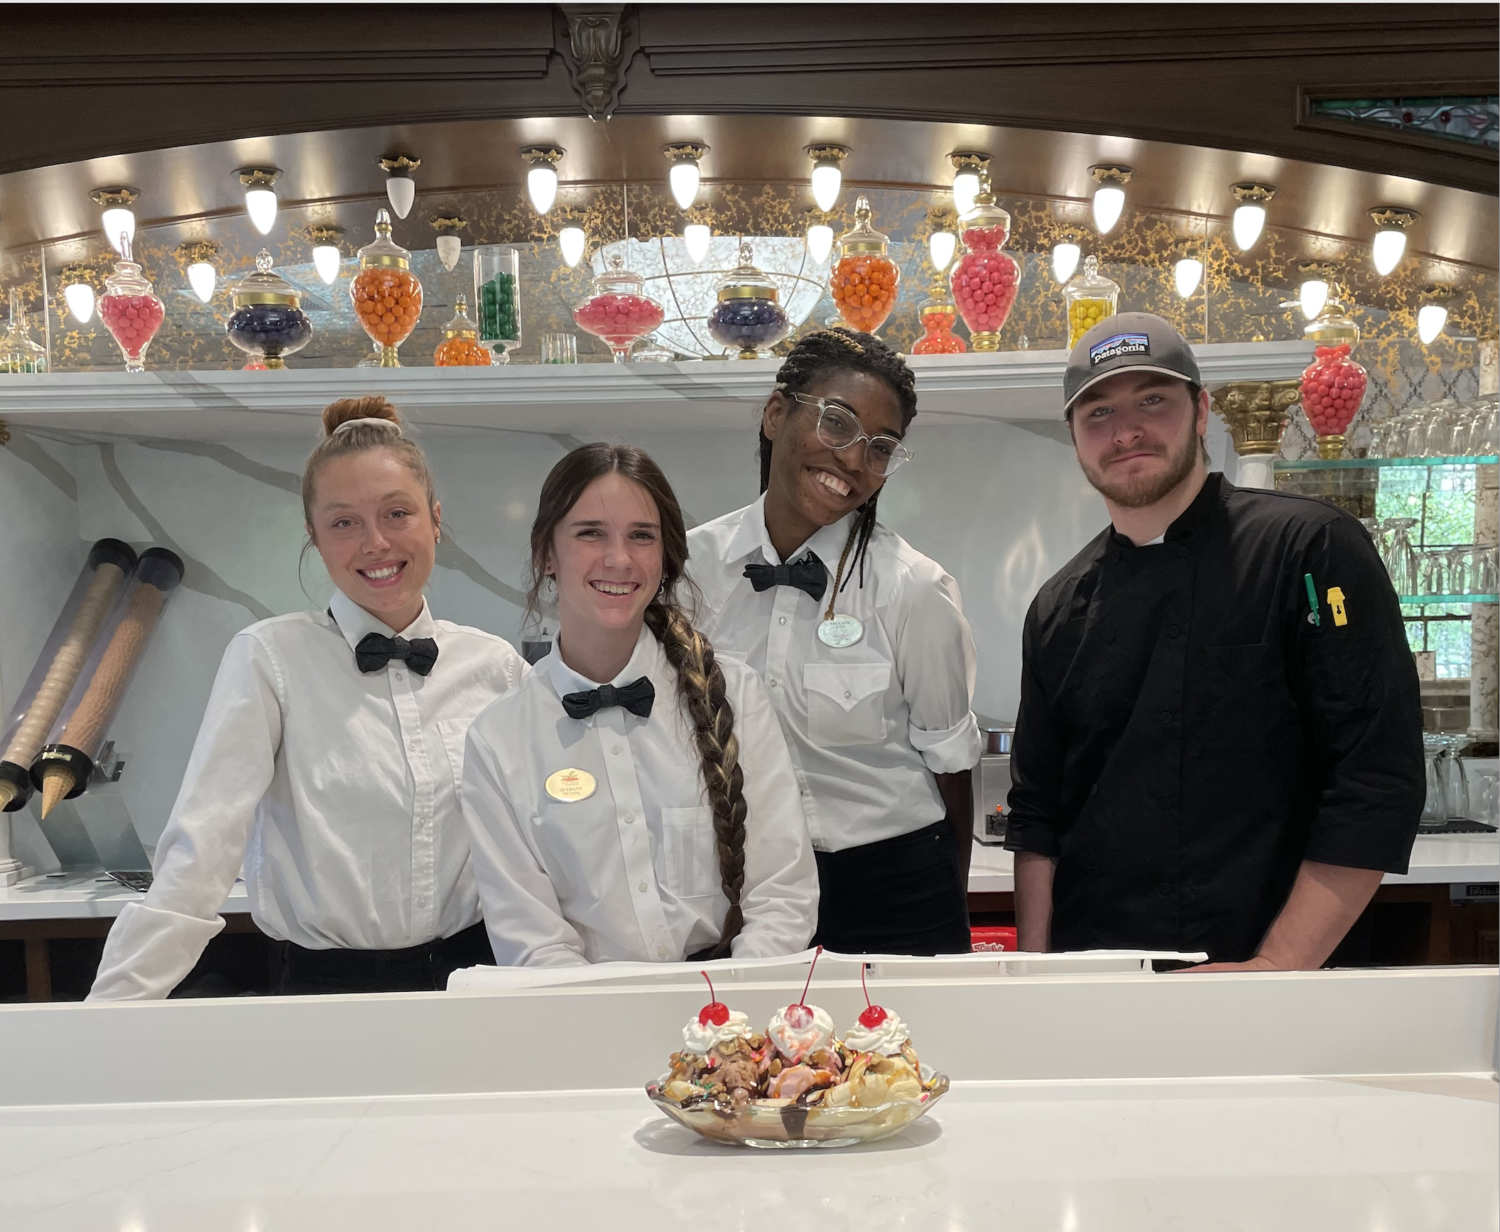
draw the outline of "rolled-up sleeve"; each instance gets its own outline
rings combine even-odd
[[[935,577],[924,577],[915,571],[906,578],[898,607],[894,641],[895,663],[909,712],[909,740],[934,775],[969,771],[979,760],[982,744],[971,706],[978,662],[971,628],[963,613],[958,584],[949,574],[938,570]]]
[[[1056,858],[1061,850],[1057,827],[1061,814],[1063,771],[1066,746],[1042,682],[1039,658],[1037,600],[1033,601],[1023,628],[1021,694],[1011,756],[1012,785],[1009,792],[1005,847],[1012,852],[1032,852]]]
[[[1425,799],[1425,785],[1419,686],[1396,593],[1370,538],[1352,517],[1340,517],[1320,528],[1303,553],[1302,572],[1312,578],[1320,606],[1318,624],[1309,623],[1305,603],[1290,615],[1300,647],[1299,701],[1308,715],[1319,769],[1318,803],[1304,855],[1308,861],[1405,874]]]

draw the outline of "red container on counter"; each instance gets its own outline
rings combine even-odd
[[[1017,931],[1016,926],[982,926],[971,928],[971,940],[973,952],[1018,952]]]

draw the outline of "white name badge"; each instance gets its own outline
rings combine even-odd
[[[860,641],[863,635],[863,625],[859,619],[850,615],[836,615],[818,624],[817,635],[820,641],[832,648],[844,648],[855,644]]]
[[[581,769],[567,768],[554,773],[545,780],[545,791],[553,799],[566,802],[575,802],[589,798],[595,793],[597,785],[595,777],[590,773]]]

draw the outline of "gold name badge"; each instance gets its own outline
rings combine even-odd
[[[553,799],[566,802],[574,802],[586,799],[593,795],[598,785],[594,775],[584,770],[569,768],[555,772],[545,780],[545,792]]]

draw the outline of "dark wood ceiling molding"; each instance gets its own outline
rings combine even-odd
[[[1431,134],[1390,129],[1344,121],[1313,113],[1311,104],[1323,99],[1493,96],[1500,91],[1496,81],[1438,81],[1303,87],[1298,91],[1296,128],[1380,143],[1389,143],[1469,159],[1486,168],[1492,179],[1500,166],[1500,151]]]
[[[556,8],[557,49],[566,66],[571,84],[586,114],[593,120],[608,120],[615,110],[626,82],[627,69],[639,45],[635,18],[628,5],[560,4]]]

